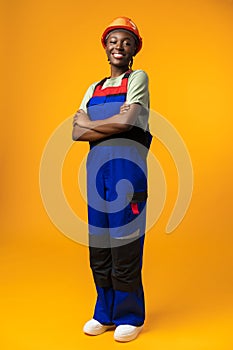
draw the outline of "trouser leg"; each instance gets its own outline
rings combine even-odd
[[[97,297],[93,318],[100,322],[101,323],[107,325],[113,324],[112,317],[113,306],[114,300],[114,291],[112,287],[106,287],[104,288],[97,285],[96,284]]]
[[[112,251],[113,266],[112,271],[112,279],[114,291],[114,300],[112,318],[113,323],[117,325],[128,324],[138,326],[143,325],[145,318],[145,307],[144,294],[141,276],[142,260],[144,241],[144,235],[128,244],[113,248]]]
[[[114,299],[113,312],[112,321],[116,326],[126,324],[137,326],[143,325],[145,318],[145,307],[143,287],[141,284],[136,290],[132,292],[128,292],[116,290],[114,292]]]
[[[114,244],[114,248],[102,248],[90,247],[90,262],[96,287],[97,297],[94,314],[94,318],[103,324],[111,324],[113,323],[117,325],[124,324],[139,326],[144,323],[145,315],[145,307],[143,287],[141,279],[142,258],[144,242],[144,234],[143,236],[124,245],[116,246],[116,240],[111,239]]]
[[[111,277],[112,269],[112,261],[111,248],[108,246],[111,244],[106,242],[109,241],[109,234],[99,236],[93,235],[89,235],[89,249],[90,265],[92,270],[93,278],[95,283],[97,294],[97,298],[93,318],[103,324],[112,324],[112,314],[114,298],[114,291],[112,287],[112,281]],[[101,246],[107,246],[110,248],[104,248]]]

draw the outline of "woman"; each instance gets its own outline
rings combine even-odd
[[[93,318],[84,325],[84,333],[91,335],[97,335],[116,327],[114,334],[114,339],[123,342],[135,339],[143,327],[145,316],[144,294],[141,277],[142,257],[145,229],[145,219],[147,192],[147,178],[146,155],[151,141],[151,137],[148,127],[149,103],[148,80],[147,74],[141,70],[132,71],[133,57],[141,50],[142,40],[135,24],[128,17],[118,17],[106,29],[102,36],[102,44],[106,52],[111,70],[111,76],[93,84],[88,89],[81,104],[80,108],[73,118],[73,140],[90,141],[90,150],[87,161],[87,184],[88,206],[89,238],[90,263],[97,292],[97,298]]]

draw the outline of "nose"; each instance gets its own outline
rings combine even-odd
[[[123,44],[119,39],[116,44],[116,49],[121,50],[123,50]]]

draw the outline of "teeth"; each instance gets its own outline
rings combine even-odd
[[[118,54],[116,53],[112,55],[116,58],[122,58],[124,56],[122,54]]]

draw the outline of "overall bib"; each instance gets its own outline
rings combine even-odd
[[[146,156],[151,140],[151,134],[134,126],[127,132],[116,134],[96,142],[90,142],[90,150],[87,161],[87,187],[88,209],[90,263],[97,292],[97,299],[93,318],[104,324],[113,324],[117,325],[127,324],[138,326],[144,324],[145,314],[144,295],[141,277],[142,259],[145,231],[147,188],[147,171]],[[123,77],[120,86],[103,88],[104,79],[96,85],[93,95],[87,104],[87,111],[91,120],[101,120],[112,116],[120,112],[120,106],[126,101],[128,80],[131,71],[127,71]]]

